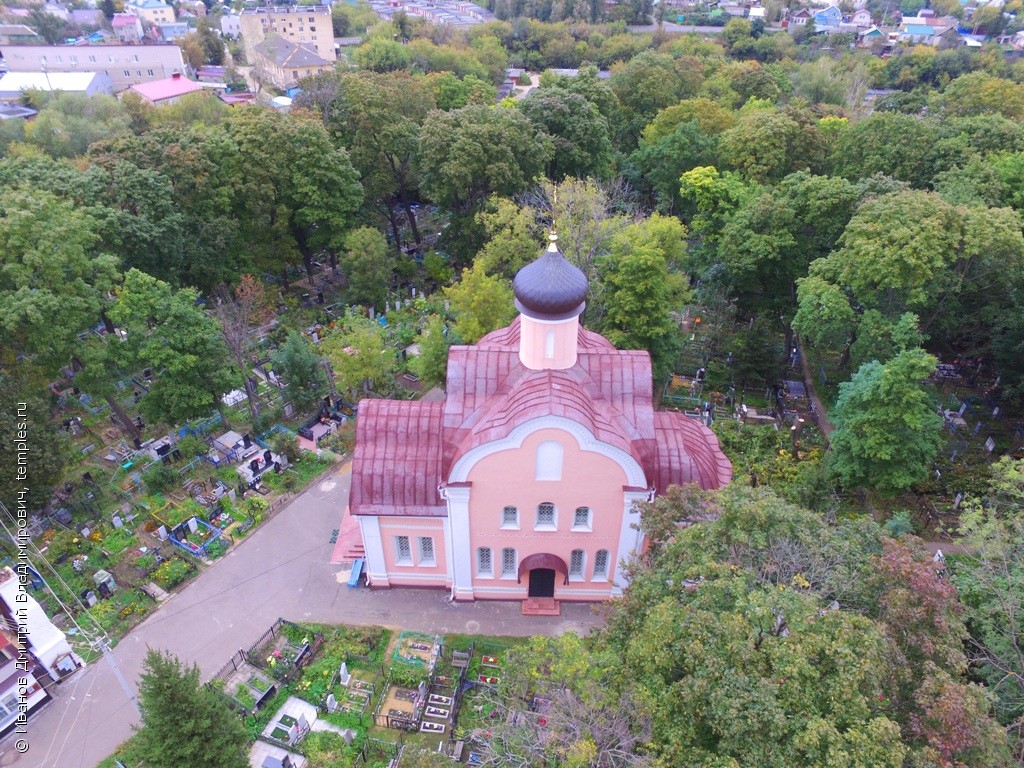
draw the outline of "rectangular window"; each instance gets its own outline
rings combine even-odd
[[[591,511],[589,507],[577,507],[574,513],[573,530],[591,530]]]
[[[90,63],[94,63],[96,62],[96,58],[94,55],[90,55],[89,54],[88,59]]]
[[[132,61],[137,63],[138,61],[139,63],[139,56],[137,55],[133,55],[132,57]]]
[[[154,70],[150,69],[147,70],[147,75],[150,76],[154,76]]]
[[[62,61],[62,60],[61,56],[57,55],[55,56],[55,60],[57,63],[61,63]]]
[[[419,537],[419,545],[420,565],[435,565],[435,560],[433,538],[429,537]]]
[[[502,577],[514,577],[516,574],[516,567],[517,563],[516,552],[514,548],[504,548],[502,551]]]
[[[401,565],[412,565],[410,537],[406,536],[394,536],[396,559],[396,564]]]
[[[478,576],[484,576],[489,577],[493,575],[492,552],[490,548],[482,547],[477,550],[477,566]]]
[[[77,64],[78,60],[77,61],[77,56],[69,56],[69,61],[73,64]]]
[[[572,578],[582,578],[584,574],[584,551],[580,549],[576,549],[571,552],[569,567],[569,576]]]
[[[609,556],[609,550],[602,549],[597,552],[595,557],[594,574],[594,580],[606,580],[608,576]]]
[[[126,77],[130,77],[130,70],[124,70],[124,76]]]
[[[537,509],[536,528],[555,528],[555,508],[552,503],[546,502],[539,505]]]
[[[519,525],[518,510],[515,506],[507,506],[503,508],[501,527],[504,528],[518,529]]]

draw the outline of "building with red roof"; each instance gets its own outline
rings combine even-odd
[[[155,105],[170,104],[174,103],[187,94],[204,90],[202,85],[187,78],[178,73],[174,73],[171,77],[133,85],[128,89],[141,95],[144,100]]]
[[[623,351],[579,324],[589,286],[585,275],[562,256],[553,237],[548,250],[516,276],[514,287],[519,317],[509,326],[490,333],[475,345],[450,348],[446,395],[443,402],[364,400],[359,404],[349,512],[359,525],[368,583],[371,587],[413,586],[449,588],[455,600],[494,599],[521,600],[531,609],[557,611],[557,601],[602,601],[619,594],[627,581],[620,564],[644,546],[634,502],[650,500],[673,484],[694,483],[705,489],[719,489],[732,479],[732,467],[709,428],[681,414],[654,411],[650,356],[646,351]]]

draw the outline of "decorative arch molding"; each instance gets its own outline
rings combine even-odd
[[[517,582],[521,583],[523,575],[535,569],[549,569],[562,574],[564,579],[563,584],[568,584],[568,567],[565,561],[559,556],[548,553],[536,553],[523,558],[518,567],[517,576]]]
[[[455,462],[448,479],[449,483],[466,482],[471,470],[479,461],[498,452],[520,448],[527,437],[533,433],[545,429],[557,429],[568,433],[574,437],[582,451],[598,453],[616,462],[625,472],[627,479],[626,485],[645,489],[649,485],[641,466],[631,454],[617,447],[599,440],[583,425],[564,417],[548,415],[534,418],[514,428],[506,437],[477,446],[464,454]]]

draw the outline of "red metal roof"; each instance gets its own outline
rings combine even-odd
[[[706,489],[722,487],[731,480],[731,467],[712,432],[701,424],[674,413],[653,412],[651,363],[647,352],[616,350],[604,337],[581,328],[578,336],[578,364],[564,371],[533,371],[523,366],[518,357],[519,320],[486,336],[475,346],[455,346],[449,352],[446,399],[443,403],[371,400],[361,402],[357,429],[350,508],[353,514],[445,515],[437,489],[461,455],[477,446],[506,437],[516,427],[540,416],[561,416],[583,425],[600,440],[627,451],[639,462],[651,486],[661,491],[669,485],[693,482]]]

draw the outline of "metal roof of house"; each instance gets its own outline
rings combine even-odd
[[[157,102],[182,96],[189,93],[203,90],[203,86],[180,75],[144,83],[134,84],[130,88],[152,102]]]
[[[255,47],[258,53],[267,57],[283,69],[294,67],[330,66],[331,62],[329,62],[314,51],[302,45],[287,40],[277,35],[272,35]]]

